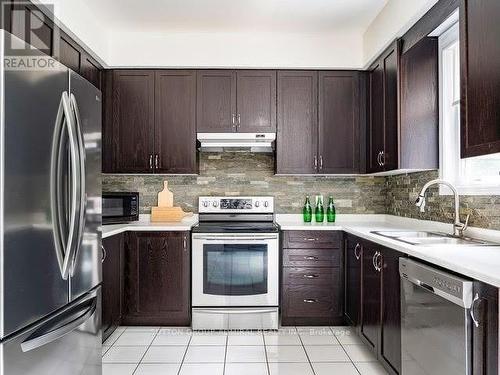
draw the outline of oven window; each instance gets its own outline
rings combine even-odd
[[[266,244],[253,245],[235,244],[230,245],[226,244],[205,244],[203,247],[203,294],[231,296],[241,296],[250,295],[267,294],[268,289],[267,285],[268,273],[267,264],[268,250]]]

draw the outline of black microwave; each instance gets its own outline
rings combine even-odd
[[[102,220],[103,224],[108,224],[125,223],[139,220],[139,192],[105,192],[102,196]]]

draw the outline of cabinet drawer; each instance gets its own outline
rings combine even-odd
[[[289,248],[341,248],[341,232],[337,231],[284,231],[284,248]]]
[[[289,285],[284,287],[284,294],[283,298],[284,308],[284,314],[288,317],[302,318],[321,317],[329,318],[335,316],[340,310],[340,304],[339,289],[334,287],[326,286],[319,288],[317,286],[301,285]]]
[[[325,268],[303,267],[287,267],[283,269],[283,283],[291,285],[311,285],[318,286],[327,285],[333,288],[336,278],[335,272],[336,273],[340,272],[338,268]]]
[[[341,254],[339,249],[283,249],[283,266],[302,267],[338,267],[340,264],[340,258]]]

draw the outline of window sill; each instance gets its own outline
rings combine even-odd
[[[482,186],[466,185],[455,185],[459,195],[466,196],[485,196],[500,195],[500,185],[486,185]],[[444,186],[439,186],[439,195],[453,195],[452,191],[448,187]]]

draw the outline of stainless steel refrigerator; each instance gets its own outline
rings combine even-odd
[[[44,375],[101,374],[101,235],[101,92],[82,77],[6,32],[0,31],[0,52],[2,61],[0,75],[0,347],[0,375]]]

